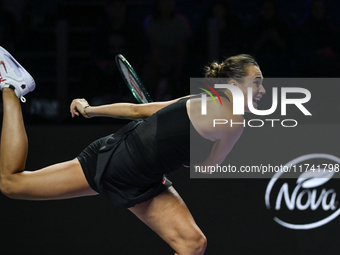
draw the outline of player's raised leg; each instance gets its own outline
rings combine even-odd
[[[72,197],[76,196],[98,194],[91,189],[87,182],[77,159],[67,162],[55,165],[33,172],[24,171],[27,154],[28,142],[23,120],[19,98],[24,102],[23,96],[29,92],[34,90],[35,86],[34,80],[24,68],[4,49],[0,47],[0,87],[3,92],[3,119],[1,135],[0,154],[0,187],[2,192],[6,195],[13,198],[30,199],[55,199]]]

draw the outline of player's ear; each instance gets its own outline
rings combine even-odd
[[[237,82],[236,81],[232,79],[232,80],[229,81],[229,84],[231,84],[235,86],[237,86]]]

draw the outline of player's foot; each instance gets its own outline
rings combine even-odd
[[[3,88],[12,88],[15,92],[17,96],[22,102],[26,102],[26,100],[23,96],[35,89],[35,82],[32,76],[16,61],[10,53],[0,46],[0,89],[3,90]]]

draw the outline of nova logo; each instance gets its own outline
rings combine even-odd
[[[265,204],[268,210],[271,210],[274,214],[273,220],[282,226],[291,229],[307,230],[319,227],[325,225],[339,216],[340,212],[338,205],[336,186],[330,182],[335,173],[339,173],[340,158],[327,154],[308,154],[297,158],[287,163],[285,166],[301,166],[308,162],[328,162],[327,167],[323,168],[304,171],[297,177],[296,181],[288,183],[288,181],[278,180],[285,172],[279,172],[274,175],[268,184],[265,195]]]

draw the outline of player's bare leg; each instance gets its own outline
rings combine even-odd
[[[0,87],[3,92],[3,118],[0,147],[0,187],[2,192],[6,195],[13,198],[30,199],[56,199],[98,194],[92,190],[86,180],[81,167],[77,159],[47,167],[43,169],[35,171],[24,171],[26,161],[28,146],[28,141],[22,116],[21,105],[19,98],[24,102],[23,95],[35,89],[35,84],[33,79],[29,74],[6,50],[0,47],[0,72],[1,74]]]
[[[175,250],[175,254],[194,255],[202,255],[205,251],[207,243],[206,238],[200,229],[197,225],[187,207],[182,199],[173,187],[171,187],[159,195],[145,202],[128,209],[132,212],[153,230]]]

